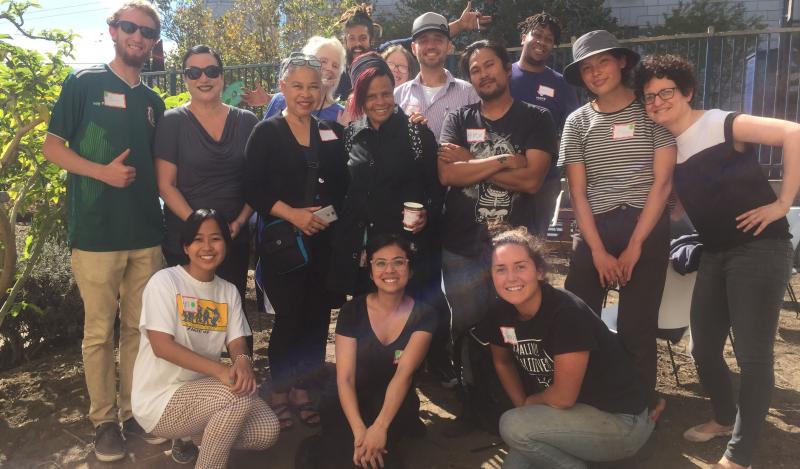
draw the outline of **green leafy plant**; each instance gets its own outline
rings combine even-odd
[[[30,1],[0,0],[0,21],[13,26],[22,37],[53,43],[55,51],[45,54],[15,45],[11,35],[0,35],[0,141],[3,145],[0,160],[0,187],[7,195],[7,201],[0,208],[0,252],[2,256],[0,279],[0,294],[3,300],[0,310],[0,325],[9,314],[19,314],[25,304],[18,301],[27,278],[31,275],[43,251],[46,240],[52,237],[64,239],[65,193],[65,173],[45,160],[41,152],[50,110],[58,97],[61,84],[70,70],[64,59],[72,56],[74,34],[57,30],[35,31],[25,27],[24,15],[32,8],[39,8],[38,4]],[[21,269],[17,269],[17,243],[14,230],[19,217],[30,218],[30,226],[19,254]]]

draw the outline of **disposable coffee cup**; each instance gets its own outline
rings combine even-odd
[[[421,218],[424,207],[422,204],[415,202],[404,202],[403,219],[403,223],[405,231],[414,231],[410,227],[416,224]]]

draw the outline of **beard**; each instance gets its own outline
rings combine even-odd
[[[358,56],[367,52],[371,51],[371,48],[365,48],[358,46],[351,49],[347,49],[346,54],[347,64],[352,64],[353,60]]]
[[[149,51],[144,53],[140,56],[135,56],[129,53],[126,47],[118,42],[115,43],[115,48],[116,56],[120,58],[126,65],[131,67],[141,69],[145,63],[148,59],[150,54]]]
[[[547,58],[543,60],[538,60],[531,56],[531,54],[524,54],[523,57],[523,61],[527,64],[531,66],[537,67],[544,66],[547,64]]]
[[[481,100],[485,102],[487,101],[491,101],[500,97],[505,93],[507,89],[507,85],[503,86],[497,85],[493,90],[486,92],[482,91],[476,87],[476,91]]]

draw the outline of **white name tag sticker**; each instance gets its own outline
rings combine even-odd
[[[103,105],[107,107],[111,107],[115,108],[124,109],[126,108],[126,100],[124,94],[116,93],[105,91],[104,94]]]
[[[635,133],[635,123],[631,123],[627,124],[614,124],[613,129],[612,140],[619,140],[633,138]]]
[[[501,326],[500,329],[501,334],[505,343],[513,345],[517,345],[517,339],[514,327],[505,327]]]
[[[334,141],[338,139],[336,135],[333,130],[327,129],[320,129],[320,137],[323,142]]]
[[[540,85],[538,90],[538,94],[542,96],[547,96],[552,98],[555,97],[555,89],[544,85]]]
[[[486,129],[473,129],[467,128],[467,143],[477,143],[486,141]]]

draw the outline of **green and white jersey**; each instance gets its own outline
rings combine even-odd
[[[152,149],[156,125],[165,110],[163,100],[151,89],[141,83],[131,86],[120,77],[106,64],[71,73],[66,79],[50,120],[48,132],[67,141],[70,148],[84,158],[100,164],[108,164],[126,149],[131,149],[125,164],[136,168],[136,180],[126,188],[115,188],[95,179],[70,173],[68,179],[69,239],[72,248],[101,252],[147,248],[159,245],[162,237],[163,221],[155,176]]]

